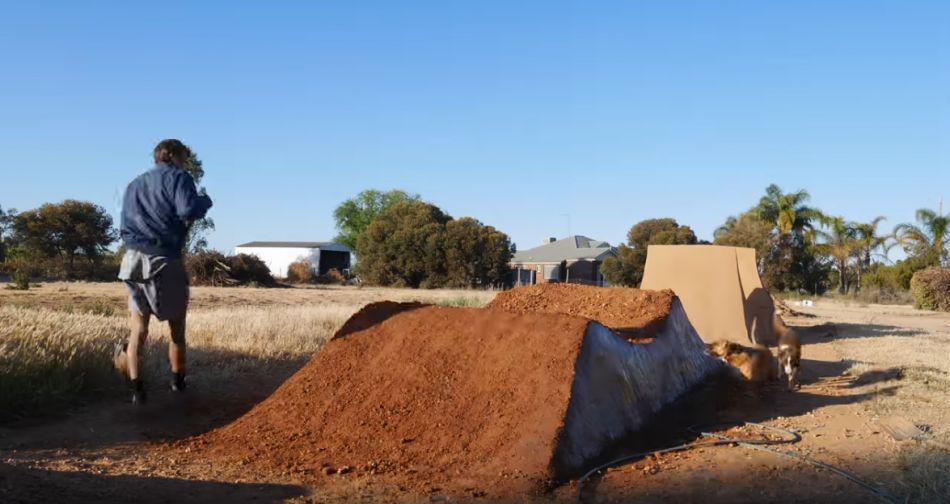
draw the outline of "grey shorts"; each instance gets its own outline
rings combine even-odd
[[[153,315],[160,320],[180,320],[185,318],[190,296],[189,280],[182,260],[161,258],[160,267],[156,267],[151,271],[158,271],[148,274],[146,279],[134,274],[120,275],[127,287],[129,294],[129,308],[144,316]],[[152,259],[153,265],[157,262],[155,256],[144,260]]]

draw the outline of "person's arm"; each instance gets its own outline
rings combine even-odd
[[[179,218],[185,222],[190,222],[203,218],[212,205],[211,199],[205,194],[198,194],[194,181],[190,174],[183,173],[176,178],[175,197],[175,207]]]

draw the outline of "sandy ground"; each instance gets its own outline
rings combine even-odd
[[[845,305],[820,302],[814,308],[800,309],[811,316],[788,320],[805,332],[802,391],[787,393],[777,383],[761,387],[730,385],[699,390],[666,414],[657,430],[616,448],[614,456],[686,442],[701,442],[685,428],[692,423],[757,422],[800,432],[801,442],[776,448],[835,465],[907,502],[941,502],[933,493],[947,487],[945,467],[950,467],[948,444],[950,315],[926,313],[903,307]],[[109,502],[132,499],[139,502],[214,502],[485,501],[477,495],[446,497],[436,486],[421,495],[370,477],[342,475],[325,478],[319,486],[304,486],[298,474],[278,468],[267,474],[214,465],[182,455],[177,441],[230,422],[264,398],[297,369],[289,367],[265,376],[246,376],[227,390],[190,390],[184,398],[156,392],[147,408],[134,408],[119,398],[64,413],[60,418],[0,427],[0,502]],[[881,502],[875,495],[841,476],[792,460],[738,446],[717,446],[641,459],[594,476],[584,485],[579,499],[584,502]],[[318,303],[405,296],[399,300],[413,299],[416,293],[366,289],[329,289],[316,294],[296,290],[196,289],[196,305]],[[105,300],[124,306],[121,288],[107,287],[45,286],[29,301],[43,305],[76,303],[76,297]],[[894,441],[881,427],[882,419],[897,415],[927,430],[930,441]],[[578,498],[578,484],[569,481],[551,493],[530,498],[539,502],[575,502]],[[2,291],[0,302],[25,302]]]

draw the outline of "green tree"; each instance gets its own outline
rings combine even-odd
[[[493,227],[484,225],[477,220],[469,217],[465,217],[446,222],[444,240],[446,268],[446,286],[457,288],[474,288],[480,286],[500,284],[506,280],[510,269],[509,264],[512,254],[512,245],[509,237]]]
[[[860,256],[863,244],[859,238],[859,234],[852,223],[845,221],[843,217],[823,217],[822,222],[823,229],[816,231],[821,242],[816,248],[822,253],[830,257],[833,261],[834,266],[838,273],[838,292],[843,295],[848,291],[849,265]]]
[[[601,272],[605,280],[612,285],[631,287],[638,287],[643,277],[646,256],[645,252],[630,247],[622,244],[618,248],[617,253],[617,257],[610,257],[606,258],[601,266]]]
[[[770,242],[761,273],[764,281],[770,289],[781,291],[786,290],[806,290],[814,292],[819,291],[827,275],[827,264],[821,262],[818,252],[814,246],[816,235],[815,227],[822,217],[822,212],[807,205],[811,195],[804,190],[786,193],[777,185],[773,184],[766,187],[766,193],[750,211],[757,217],[771,226]]]
[[[14,240],[18,245],[46,258],[57,257],[62,259],[66,275],[70,279],[76,275],[75,260],[78,256],[89,261],[91,275],[94,266],[102,257],[108,246],[118,238],[111,217],[102,207],[89,202],[67,200],[57,204],[47,203],[36,209],[20,213],[16,217],[13,224]]]
[[[754,248],[756,253],[760,261],[769,256],[770,250],[772,228],[771,224],[761,219],[753,212],[746,212],[736,217],[732,216],[727,219],[726,223],[715,230],[714,235],[714,244],[726,246]]]
[[[397,204],[408,202],[417,202],[421,197],[417,194],[410,194],[400,190],[382,191],[371,189],[360,192],[356,197],[345,200],[334,210],[334,217],[338,234],[335,240],[353,250],[357,250],[359,237],[370,225],[378,215]]]
[[[359,259],[356,269],[362,280],[370,284],[413,288],[439,286],[445,283],[445,225],[451,218],[435,205],[417,201],[410,201],[395,204],[376,216],[358,239],[356,248]]]
[[[882,235],[878,234],[879,224],[887,219],[883,216],[879,216],[866,223],[852,223],[859,244],[858,257],[859,261],[857,270],[858,280],[857,284],[859,288],[863,287],[862,280],[865,274],[871,270],[872,260],[875,255],[886,260],[889,249],[888,244],[893,235]]]
[[[211,218],[205,217],[194,222],[190,223],[185,243],[185,251],[189,253],[194,253],[205,250],[208,248],[207,234],[215,230],[215,223]],[[181,168],[191,175],[198,189],[199,194],[203,195],[207,193],[206,188],[200,185],[205,173],[202,162],[192,150],[189,158]]]
[[[642,280],[649,245],[696,244],[697,239],[692,229],[687,226],[681,226],[672,218],[647,219],[638,223],[631,228],[628,233],[628,243],[618,248],[618,256],[605,259],[601,267],[601,271],[607,281],[614,285],[637,287]]]
[[[775,184],[770,184],[766,189],[766,195],[762,197],[753,211],[760,219],[773,224],[775,229],[779,235],[795,234],[803,236],[814,227],[815,222],[821,218],[822,214],[819,210],[806,205],[811,196],[804,190],[788,193],[784,193],[780,187]]]
[[[9,209],[5,211],[0,206],[0,262],[4,262],[6,260],[8,245],[8,236],[12,229],[17,213],[15,209]]]
[[[647,219],[633,226],[628,233],[628,245],[633,248],[643,249],[652,244],[697,244],[697,239],[692,229],[687,226],[680,226],[675,219],[670,218]]]
[[[888,249],[887,244],[893,235],[878,235],[879,224],[887,218],[879,215],[871,221],[866,223],[851,223],[854,229],[860,244],[859,256],[863,271],[867,271],[870,268],[874,255],[877,254],[881,257],[886,258]]]
[[[872,264],[869,270],[862,278],[862,287],[869,286],[891,291],[906,290],[910,288],[911,281],[915,273],[932,266],[933,262],[925,256],[911,256],[890,265],[878,262]]]
[[[947,265],[950,258],[950,250],[948,250],[948,238],[950,238],[950,213],[942,215],[942,204],[939,211],[925,208],[917,210],[916,215],[918,226],[906,223],[897,225],[894,232],[897,241],[909,255],[928,258],[933,265]]]

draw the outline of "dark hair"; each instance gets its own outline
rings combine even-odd
[[[167,139],[160,142],[155,148],[153,153],[155,163],[161,163],[174,165],[180,167],[191,157],[192,153],[190,149],[178,139]]]

